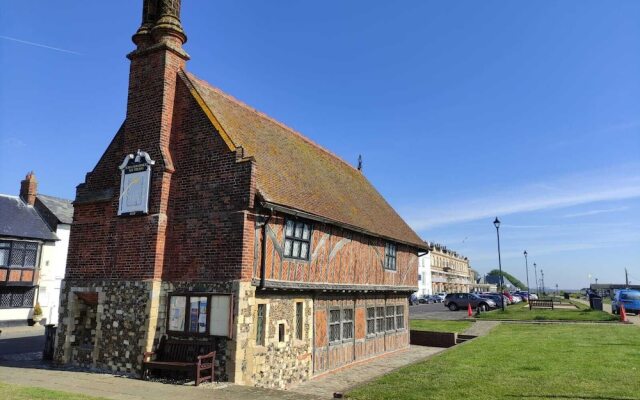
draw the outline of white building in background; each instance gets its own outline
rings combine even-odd
[[[433,294],[432,289],[431,259],[431,252],[430,252],[419,257],[418,278],[418,292],[416,293],[418,296],[431,295]]]
[[[25,325],[32,319],[35,305],[39,303],[42,310],[42,323],[57,323],[61,282],[65,273],[70,231],[73,215],[73,204],[68,200],[37,194],[37,182],[32,172],[21,183],[20,196],[0,195],[0,326]]]

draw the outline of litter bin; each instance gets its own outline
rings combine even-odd
[[[46,324],[45,327],[45,343],[43,351],[43,360],[53,360],[54,353],[55,347],[56,325],[52,324]]]
[[[592,309],[600,311],[603,311],[602,298],[598,296],[593,296],[590,301]]]

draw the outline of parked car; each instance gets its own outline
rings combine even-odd
[[[445,293],[436,293],[438,294],[434,294],[433,297],[438,297],[436,298],[440,300],[435,302],[444,302],[445,299],[447,294]]]
[[[475,294],[469,293],[451,293],[446,295],[444,302],[444,306],[448,308],[452,311],[456,311],[462,308],[462,309],[467,308],[470,303],[472,308],[480,308],[480,310],[485,311],[496,307],[496,303],[491,299],[483,298]]]
[[[513,293],[512,297],[515,304],[519,303],[523,301],[522,297],[518,296],[520,295],[514,294]]]
[[[418,298],[418,302],[421,304],[428,304],[432,302],[431,297],[430,295],[423,295]]]
[[[639,316],[640,312],[640,290],[629,290],[625,289],[616,291],[612,299],[612,310],[613,314],[620,314],[620,307],[623,303],[626,313],[634,313]]]
[[[537,295],[533,293],[529,294],[529,299],[532,300],[537,300],[539,299]]]
[[[483,298],[490,299],[495,302],[497,307],[501,307],[502,306],[502,302],[506,300],[505,299],[505,297],[498,294],[497,293],[493,294],[489,293],[490,294],[480,294],[479,296]],[[507,304],[505,301],[505,306]]]
[[[507,297],[509,302],[509,304],[514,304],[515,302],[512,295],[507,291],[505,290],[503,293],[503,295]]]
[[[415,305],[419,303],[419,301],[418,296],[414,293],[410,295],[409,304],[411,305]]]

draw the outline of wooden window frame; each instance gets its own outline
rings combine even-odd
[[[18,286],[3,286],[0,290],[0,297],[8,296],[9,300],[9,306],[2,306],[2,303],[0,303],[0,309],[4,309],[8,310],[12,309],[31,308],[34,306],[36,298],[36,293],[35,295],[36,287],[34,286],[30,287]],[[30,304],[26,305],[24,303],[24,295],[29,292],[31,292],[30,298],[31,298]],[[22,297],[21,298],[21,306],[13,306],[14,301],[14,297],[18,296]]]
[[[395,316],[396,316],[395,311],[395,305],[386,305],[385,308],[385,330],[388,332],[395,331],[396,329]],[[393,309],[391,310],[393,311],[390,316],[389,312],[389,309]],[[389,326],[391,321],[392,325],[391,329]]]
[[[282,252],[284,258],[301,261],[310,261],[312,250],[311,244],[313,233],[313,224],[309,221],[301,219],[289,217],[286,217],[284,222],[283,233],[284,238]],[[304,243],[307,245],[307,252],[306,257],[301,257],[300,254]],[[287,234],[287,227],[289,223],[293,223],[293,228],[291,236]],[[302,225],[302,232],[300,237],[295,236],[298,225]],[[294,255],[294,246],[297,242],[299,244],[298,255]],[[304,240],[304,230],[305,226],[308,227],[308,238]],[[290,249],[290,254],[286,255],[287,242],[291,242]]]
[[[376,333],[376,306],[366,307],[366,312],[367,336],[374,336]],[[369,313],[370,310],[374,311],[373,312],[373,316],[371,317]],[[371,323],[372,325],[372,329],[369,329],[369,324]]]
[[[304,301],[295,301],[295,338],[298,340],[304,340]]]
[[[397,244],[390,242],[386,242],[385,245],[384,269],[390,271],[397,271]]]
[[[267,323],[267,319],[268,307],[266,303],[258,303],[256,310],[256,346],[266,346]],[[263,311],[262,316],[260,315],[260,311],[261,307]]]
[[[381,306],[377,305],[375,306],[376,312],[376,334],[383,334],[385,331],[386,324],[385,315],[385,306]],[[381,314],[380,310],[382,310]]]
[[[346,307],[341,309],[341,325],[340,329],[341,333],[341,339],[344,343],[344,341],[353,341],[355,334],[355,308]],[[345,325],[350,324],[350,337],[345,337]],[[351,311],[351,319],[345,319],[345,311]]]
[[[166,332],[172,336],[189,337],[223,337],[231,339],[233,338],[233,325],[234,295],[230,293],[193,292],[173,292],[168,294],[166,325]],[[227,335],[210,335],[211,323],[211,299],[216,296],[229,296],[229,310],[228,333]],[[205,333],[195,332],[189,332],[190,302],[191,297],[206,297],[207,299]],[[174,297],[185,297],[185,315],[184,328],[182,331],[170,330],[170,320],[171,298]]]
[[[405,311],[406,307],[403,305],[396,305],[395,308],[396,328],[397,332],[405,329]],[[402,326],[398,326],[401,325],[397,322],[401,321]],[[400,313],[398,313],[398,309],[399,310],[403,311]]]
[[[340,308],[331,308],[329,310],[328,317],[327,322],[328,320],[328,333],[329,345],[333,345],[341,343],[342,331],[342,323],[341,325],[342,317],[342,312]],[[336,325],[338,326],[338,338],[332,340],[331,336],[332,332],[331,328]],[[332,322],[331,316],[332,312],[338,311],[338,318],[337,322]]]

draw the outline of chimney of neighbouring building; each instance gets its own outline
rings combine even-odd
[[[20,193],[20,197],[23,201],[32,206],[35,204],[37,193],[37,181],[35,175],[33,171],[32,171],[27,174],[25,179],[21,181]]]

